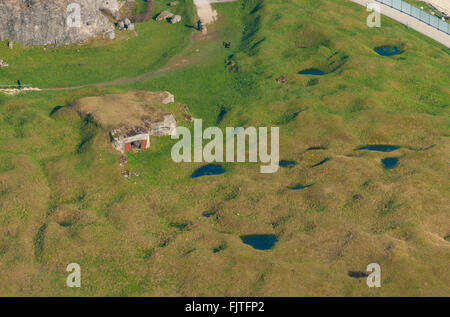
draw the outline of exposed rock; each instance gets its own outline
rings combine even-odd
[[[174,14],[168,11],[164,11],[162,12],[157,16],[156,21],[166,20],[175,16]]]
[[[173,24],[181,22],[182,18],[180,15],[176,15],[174,16],[170,19],[170,23]]]
[[[8,41],[8,47],[11,49],[13,49],[13,42],[12,41]]]
[[[109,31],[106,35],[106,39],[107,38],[111,40],[114,40],[116,36],[114,31],[110,32]]]
[[[170,5],[172,7],[177,5],[178,3],[178,1],[173,1],[169,3],[169,7]]]
[[[88,39],[99,36],[107,38],[111,38],[111,32],[114,32],[114,25],[100,10],[107,10],[115,14],[119,11],[124,2],[116,0],[77,0],[76,2],[81,8],[81,26],[70,26],[68,22],[76,11],[68,11],[68,5],[76,1],[70,0],[9,0],[7,1],[0,1],[0,19],[2,22],[0,25],[0,41],[10,39],[26,45],[56,45],[77,43],[81,43]]]
[[[135,28],[134,24],[127,18],[123,20],[118,22],[117,25],[120,30],[134,30]]]
[[[1,59],[0,60],[0,68],[8,67],[9,65],[9,64],[5,62]]]
[[[188,114],[183,114],[185,120],[190,122],[194,121],[194,117],[192,115]]]
[[[163,92],[165,93],[165,97],[163,98],[162,103],[165,104],[173,103],[175,102],[174,95],[168,92]]]

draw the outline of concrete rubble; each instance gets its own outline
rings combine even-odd
[[[170,19],[174,17],[176,15],[172,13],[171,12],[166,10],[166,11],[161,12],[156,18],[156,21],[160,21]]]

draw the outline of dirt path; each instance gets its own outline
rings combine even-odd
[[[207,25],[213,23],[217,20],[218,15],[217,11],[213,9],[209,0],[194,0],[194,3],[197,9],[197,15],[204,25]]]
[[[55,88],[44,88],[39,90],[44,91],[68,91],[91,87],[100,87],[129,84],[137,82],[151,77],[160,74],[184,67],[195,62],[195,60],[183,58],[186,54],[186,52],[190,50],[197,40],[197,35],[194,33],[191,37],[191,42],[185,50],[185,51],[174,57],[162,68],[133,77],[119,79],[111,81],[69,87]],[[194,0],[200,18],[204,24],[210,24],[215,22],[218,16],[217,11],[212,9],[211,3],[216,3],[233,2],[237,0]]]
[[[204,25],[210,24],[215,22],[217,20],[218,16],[218,15],[217,11],[212,8],[211,4],[214,3],[220,3],[233,2],[237,0],[194,0],[194,3],[197,9],[197,14],[200,19]]]
[[[38,90],[45,91],[63,91],[74,90],[91,87],[100,87],[129,84],[137,82],[151,77],[158,74],[167,72],[185,66],[191,62],[190,60],[183,59],[176,63],[170,61],[165,67],[139,75],[134,77],[118,79],[113,81],[98,83],[89,84],[77,86],[57,88],[44,88]]]
[[[195,60],[191,58],[191,59],[184,58],[185,54],[190,50],[195,42],[192,38],[196,38],[195,33],[191,38],[191,42],[188,46],[183,52],[169,60],[165,66],[156,70],[145,73],[134,77],[124,78],[106,82],[88,84],[76,86],[69,87],[53,88],[43,88],[38,90],[43,91],[67,91],[74,90],[91,87],[102,87],[120,85],[124,85],[134,83],[151,77],[160,74],[181,68],[193,63]]]

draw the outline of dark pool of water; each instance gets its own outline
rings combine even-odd
[[[391,152],[393,151],[401,148],[400,146],[390,145],[366,145],[364,146],[358,147],[357,150],[367,150],[372,151],[387,152]]]
[[[298,163],[294,161],[282,160],[279,162],[279,166],[285,168],[291,168],[295,166]]]
[[[223,244],[219,246],[218,247],[213,249],[213,253],[217,253],[226,249],[226,246],[227,245]]]
[[[241,239],[244,243],[249,245],[258,250],[268,250],[272,248],[275,244],[278,241],[276,236],[274,235],[268,234],[265,234],[261,235],[252,235],[242,236]]]
[[[201,215],[204,217],[208,218],[216,214],[216,212],[205,212]]]
[[[391,169],[395,167],[396,166],[398,162],[398,158],[386,158],[382,160],[383,167],[387,169]]]
[[[170,227],[174,227],[180,230],[184,230],[187,226],[187,224],[183,223],[170,223]]]
[[[318,76],[325,75],[325,72],[321,70],[317,69],[306,69],[308,70],[304,70],[297,73],[300,75],[314,75]]]
[[[356,271],[348,271],[348,276],[354,278],[363,278],[368,277],[368,274],[366,272]]]
[[[225,169],[222,166],[214,164],[208,164],[210,165],[206,165],[200,168],[195,171],[194,172],[191,177],[194,178],[195,178],[207,175],[217,175],[225,173]]]
[[[381,46],[383,47],[378,47],[374,49],[375,52],[382,56],[391,56],[396,55],[401,53],[401,51],[395,46]]]
[[[325,146],[312,146],[308,148],[304,151],[310,151],[321,150],[325,150],[329,149]]]
[[[299,185],[301,184],[294,186],[289,188],[289,189],[294,190],[300,190],[313,186],[311,185]]]
[[[223,106],[220,109],[220,111],[218,115],[217,122],[218,123],[222,122],[223,118],[224,118],[228,111],[228,109]]]

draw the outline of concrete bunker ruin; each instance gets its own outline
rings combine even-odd
[[[126,131],[123,129],[116,129],[111,131],[110,134],[112,140],[112,144],[114,148],[123,153],[131,152],[132,151],[148,149],[150,146],[150,135],[148,130],[141,128],[134,129],[126,129]]]
[[[168,92],[130,91],[123,94],[116,94],[94,97],[89,97],[83,98],[75,102],[72,106],[81,116],[90,116],[94,122],[108,132],[112,146],[123,154],[129,152],[148,149],[150,146],[150,140],[151,136],[169,136],[174,134],[177,126],[177,122],[174,114],[167,111],[170,108],[175,111],[181,110],[169,104],[174,104],[174,96]]]
[[[123,127],[111,130],[110,135],[113,147],[123,153],[131,152],[132,151],[148,149],[150,146],[150,136],[169,136],[175,133],[177,123],[173,114],[164,114],[162,120],[153,122],[145,117],[142,121],[142,125],[134,127]]]

